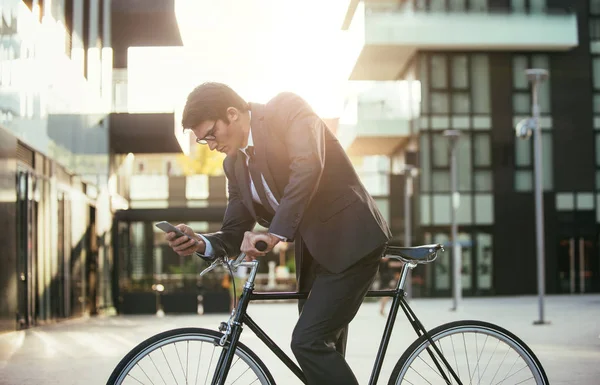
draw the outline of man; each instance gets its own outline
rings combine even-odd
[[[193,131],[199,142],[227,155],[223,164],[228,181],[229,199],[221,231],[201,236],[185,225],[177,226],[195,240],[175,239],[175,233],[166,234],[171,246],[179,255],[190,255],[196,252],[234,257],[241,251],[251,258],[261,257],[280,241],[295,242],[298,290],[310,292],[308,299],[299,304],[300,316],[292,336],[291,348],[306,376],[308,384],[357,384],[357,380],[344,359],[348,325],[355,315],[377,272],[381,256],[390,237],[390,231],[374,201],[366,191],[337,139],[303,99],[293,93],[281,93],[264,105],[246,102],[228,86],[218,83],[204,83],[189,94],[183,113],[182,126]],[[254,246],[260,239],[268,244],[267,251],[258,251]],[[266,233],[252,232],[256,222],[269,229]]]

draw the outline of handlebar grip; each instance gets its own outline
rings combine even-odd
[[[255,248],[260,251],[265,251],[267,248],[267,243],[263,241],[259,241],[255,243]]]

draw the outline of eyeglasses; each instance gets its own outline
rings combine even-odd
[[[210,131],[202,138],[198,138],[196,139],[196,143],[204,145],[208,144],[208,141],[212,141],[216,140],[215,134],[216,128],[216,123]]]

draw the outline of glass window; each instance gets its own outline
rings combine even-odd
[[[462,93],[452,93],[452,112],[455,114],[468,114],[470,111],[470,105],[469,94],[460,92]]]
[[[593,42],[595,40],[600,40],[600,19],[590,19],[589,22],[589,30],[590,38]]]
[[[596,146],[596,166],[600,167],[600,133],[596,133],[596,142],[595,140]]]
[[[553,189],[553,140],[551,132],[542,132],[542,166],[543,190],[549,191]]]
[[[531,107],[530,94],[526,93],[514,93],[513,96],[513,112],[517,114],[529,114],[531,111]]]
[[[526,90],[529,86],[528,80],[526,76],[524,71],[528,68],[528,61],[526,56],[522,55],[513,56],[513,87],[516,89]]]
[[[433,161],[433,167],[447,167],[449,164],[449,139],[441,135],[432,135],[433,143],[432,141]]]
[[[556,209],[560,211],[567,210],[573,210],[575,205],[574,202],[574,194],[570,193],[557,193],[556,196]]]
[[[599,190],[600,190],[600,170],[597,170],[596,173],[596,189]]]
[[[433,224],[449,224],[450,222],[451,198],[449,194],[434,194],[433,197]]]
[[[473,113],[479,113],[486,114],[490,113],[490,92],[489,69],[488,55],[473,55],[471,61],[471,92],[473,104]]]
[[[491,171],[475,171],[474,176],[474,190],[482,192],[489,192],[493,190],[493,180]]]
[[[593,210],[594,208],[594,197],[592,193],[578,193],[577,196],[577,209],[580,210]]]
[[[430,59],[431,65],[431,84],[432,88],[447,88],[447,60],[446,56],[442,55],[431,55]]]
[[[420,212],[421,224],[423,225],[427,225],[431,224],[431,197],[428,195],[424,194],[420,196]]]
[[[377,207],[380,211],[385,220],[389,223],[390,223],[390,211],[389,198],[374,198]]]
[[[446,290],[450,289],[451,265],[451,257],[452,249],[448,235],[443,233],[436,233],[433,237],[433,243],[437,243],[445,245],[447,251],[439,254],[439,255],[435,262],[432,266],[434,270],[434,278],[430,280],[437,290]]]
[[[593,60],[593,80],[594,88],[598,90],[600,90],[600,57],[595,57]]]
[[[448,116],[432,116],[431,119],[431,129],[434,130],[444,130],[449,129],[450,125],[450,120]]]
[[[527,140],[522,139],[518,138],[515,138],[515,145],[516,151],[515,164],[518,166],[528,166],[532,165],[531,148],[531,139]]]
[[[469,87],[468,80],[468,74],[467,55],[461,55],[459,56],[452,56],[452,87],[454,88],[463,89]]]
[[[465,0],[450,0],[450,4],[449,4],[451,12],[452,11],[464,11],[466,8]]]
[[[600,0],[590,0],[590,14],[595,15],[596,15],[600,14]]]
[[[538,88],[538,101],[540,108],[540,113],[550,113],[551,108],[550,87],[550,82],[553,80],[550,78],[540,84]],[[549,70],[549,63],[547,55],[534,55],[532,58],[532,64],[533,68],[540,68],[544,69]]]
[[[207,199],[209,196],[209,188],[208,175],[192,175],[187,177],[186,178],[186,198],[191,200],[192,199]]]
[[[486,11],[488,8],[487,0],[470,0],[470,9],[476,11]]]
[[[485,166],[491,166],[491,157],[490,136],[487,134],[478,134],[474,136],[474,164],[476,167]]]
[[[462,224],[463,225],[468,224],[472,224],[472,195],[461,193],[459,199],[459,206],[457,211],[457,215],[456,219],[458,224]]]
[[[475,203],[474,207],[475,211],[475,222],[478,224],[493,224],[494,217],[493,196],[492,194],[476,194],[475,197]]]
[[[421,167],[420,172],[420,187],[422,191],[426,192],[430,191],[430,174],[431,170],[430,159],[430,150],[429,146],[430,142],[430,136],[423,134],[420,138],[420,145],[419,149],[420,155],[420,163]]]
[[[529,0],[530,12],[535,13],[539,13],[544,11],[546,6],[546,0]]]
[[[477,251],[476,254],[477,268],[476,272],[477,288],[481,290],[488,290],[492,288],[493,266],[493,254],[492,235],[484,233],[477,233],[475,242]]]
[[[438,114],[445,114],[449,113],[449,102],[447,93],[433,92],[431,94],[431,113]]]
[[[167,175],[145,175],[132,175],[130,181],[130,200],[153,200],[168,199],[169,195],[169,179]]]
[[[421,109],[422,113],[427,114],[429,110],[429,82],[427,66],[428,60],[428,56],[424,54],[419,56],[419,78],[421,90],[421,98],[422,102],[421,105]]]
[[[533,184],[532,177],[533,179],[532,171],[526,170],[516,170],[515,173],[515,190],[521,192],[533,191]]]
[[[595,94],[593,100],[594,100],[593,104],[594,102],[593,110],[594,108],[594,113],[596,113],[600,114],[600,94]]]
[[[430,0],[429,3],[429,9],[433,11],[442,11],[446,10],[446,0]]]
[[[459,139],[456,151],[457,157],[458,188],[459,191],[470,191],[472,187],[471,186],[472,170],[471,147],[471,141],[470,136],[466,135],[462,135]]]
[[[511,0],[512,10],[513,12],[520,13],[526,13],[527,11],[526,4],[526,0]]]
[[[451,185],[450,178],[450,171],[434,171],[432,174],[432,183],[434,192],[450,192],[451,188],[450,183]]]
[[[470,128],[470,120],[471,120],[469,116],[453,116],[451,120],[452,122],[451,127],[454,129],[464,129],[466,130]]]

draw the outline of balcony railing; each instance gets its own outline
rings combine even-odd
[[[364,2],[366,11],[384,12],[388,11],[393,12],[411,11],[416,12],[455,12],[459,13],[472,12],[478,12],[498,14],[569,14],[574,13],[573,9],[567,5],[555,6],[546,6],[545,1],[530,1],[528,6],[526,1],[518,2],[514,1],[510,6],[496,5],[490,5],[488,0],[408,0],[370,1],[368,0]]]

